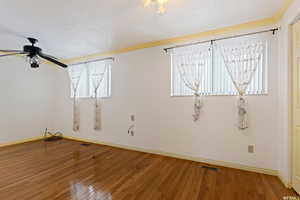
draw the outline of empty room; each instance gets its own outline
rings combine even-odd
[[[14,0],[2,0],[0,4],[0,112],[0,200],[300,200],[300,0],[109,0],[18,1]]]

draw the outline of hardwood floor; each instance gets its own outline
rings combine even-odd
[[[204,164],[172,158],[98,145],[81,146],[79,142],[68,140],[64,140],[56,142],[47,142],[39,141],[8,147],[0,148],[0,200],[105,200],[282,200],[284,196],[296,195],[290,190],[286,189],[276,177],[238,170],[220,167],[216,171],[201,167]]]

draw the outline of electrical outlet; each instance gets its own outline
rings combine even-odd
[[[131,115],[130,118],[133,123],[135,120],[135,115]]]
[[[248,153],[254,153],[254,145],[249,145],[248,148]]]

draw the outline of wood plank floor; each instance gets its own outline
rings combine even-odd
[[[138,152],[97,145],[81,146],[79,142],[68,140],[46,143],[42,141],[33,142],[9,147],[0,148],[0,200],[7,200],[131,200],[282,200],[284,196],[295,195],[291,190],[287,190],[276,177],[227,168],[218,167],[218,171],[202,168],[200,163]]]

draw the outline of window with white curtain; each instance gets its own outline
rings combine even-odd
[[[87,63],[80,64],[72,66],[70,66],[70,70],[73,66],[73,68],[81,68],[82,72],[79,83],[77,95],[77,98],[93,98],[95,93],[93,88],[92,85],[92,77],[91,79],[92,72],[90,69],[91,66],[96,67],[102,68],[106,67],[106,70],[102,70],[105,72],[104,75],[103,79],[98,90],[98,96],[102,98],[106,98],[111,96],[111,66],[112,61],[110,60],[102,60],[100,61],[95,61]],[[71,98],[73,98],[74,97],[73,90],[71,90]]]
[[[191,96],[195,93],[186,86],[181,77],[178,66],[182,65],[182,60],[178,59],[180,54],[187,54],[191,52],[191,48],[195,49],[199,49],[208,48],[210,52],[209,57],[210,63],[206,67],[203,74],[204,78],[201,85],[200,95],[237,95],[238,93],[235,88],[225,66],[222,56],[221,52],[219,51],[218,47],[222,45],[229,45],[227,46],[238,44],[256,42],[261,41],[264,45],[264,49],[261,61],[249,86],[247,90],[246,95],[262,95],[268,93],[268,88],[267,69],[269,57],[269,46],[271,38],[270,33],[266,33],[264,34],[260,34],[230,39],[219,41],[214,42],[212,46],[210,42],[196,45],[176,48],[171,50],[170,54],[171,56],[171,96]]]

